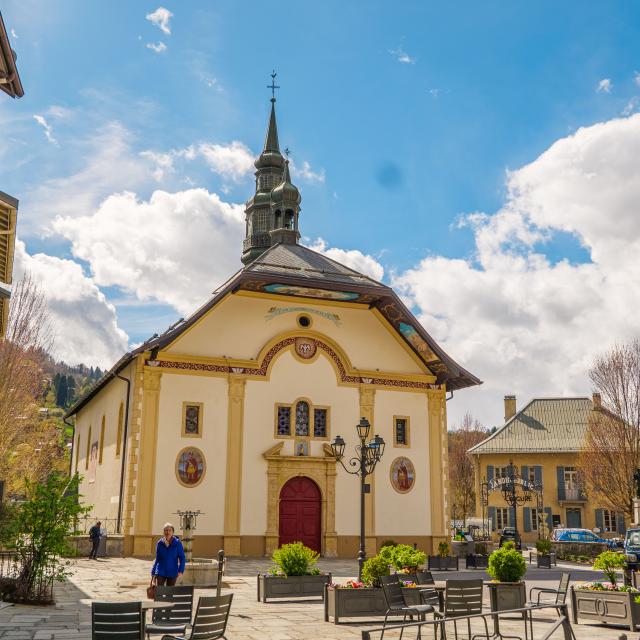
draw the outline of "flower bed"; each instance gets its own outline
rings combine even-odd
[[[571,594],[573,617],[574,624],[578,624],[578,618],[599,621],[603,623],[624,624],[629,626],[630,631],[634,631],[640,624],[640,605],[635,600],[638,596],[638,590],[632,587],[618,587],[609,583],[599,583],[584,583],[580,585],[571,587]]]

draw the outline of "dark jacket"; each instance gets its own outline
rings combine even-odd
[[[157,542],[156,549],[156,555],[151,574],[163,577],[172,578],[177,577],[178,573],[184,573],[185,565],[185,556],[182,544],[176,536],[173,537],[169,546],[165,544],[164,537]]]
[[[101,528],[96,525],[95,525],[90,528],[89,532],[89,536],[91,540],[99,539],[100,535],[100,529]]]

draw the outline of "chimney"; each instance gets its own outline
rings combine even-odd
[[[516,413],[516,395],[505,395],[504,398],[504,408],[505,414],[504,419],[505,423],[513,417]]]
[[[592,395],[592,399],[593,407],[594,409],[601,408],[602,404],[601,398],[601,394],[598,392],[594,392]]]

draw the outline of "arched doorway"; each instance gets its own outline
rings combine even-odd
[[[279,512],[279,545],[286,544],[299,541],[319,553],[321,549],[321,492],[315,482],[304,476],[299,476],[291,479],[283,486],[280,493]]]

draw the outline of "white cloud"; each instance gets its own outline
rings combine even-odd
[[[207,143],[202,143],[198,145],[196,150],[204,159],[211,170],[231,180],[238,181],[254,171],[254,155],[248,147],[242,143],[237,141],[232,141],[230,145],[223,145]]]
[[[325,170],[323,169],[317,172],[313,171],[309,162],[305,160],[302,164],[302,168],[298,168],[293,162],[290,163],[292,176],[295,178],[300,178],[310,183],[325,183]]]
[[[612,82],[609,78],[605,78],[601,80],[600,80],[597,87],[596,91],[601,92],[610,93],[613,87]]]
[[[358,250],[345,250],[338,248],[328,248],[325,240],[321,238],[317,238],[309,247],[313,250],[323,254],[330,258],[378,281],[382,280],[384,273],[384,268],[376,259],[369,255],[363,253]]]
[[[609,348],[614,341],[624,341],[638,334],[637,310],[640,306],[640,289],[634,283],[640,282],[640,219],[638,212],[640,193],[640,113],[625,119],[617,119],[579,129],[575,134],[557,141],[532,163],[507,174],[507,201],[495,215],[474,214],[466,219],[475,234],[476,254],[473,259],[452,259],[439,256],[426,257],[417,266],[396,277],[394,283],[415,305],[426,328],[458,362],[486,381],[480,389],[462,391],[450,405],[450,420],[455,423],[469,407],[488,425],[502,422],[502,394],[517,393],[520,405],[534,396],[589,395],[591,390],[586,374],[595,355]],[[544,242],[561,232],[572,235],[590,256],[590,263],[556,262],[544,253]]]
[[[53,356],[70,364],[84,363],[88,365],[110,367],[127,349],[128,336],[118,327],[115,309],[100,291],[93,280],[85,276],[80,265],[72,260],[62,259],[41,253],[31,255],[26,251],[24,243],[18,239],[16,243],[15,261],[16,277],[28,270],[45,293],[55,336]]]
[[[395,49],[389,50],[389,53],[396,58],[397,61],[404,64],[415,64],[416,58],[409,55],[403,48],[399,46]]]
[[[132,192],[110,195],[93,214],[75,218],[56,218],[53,229],[71,242],[73,255],[89,264],[95,283],[101,286],[118,286],[133,294],[140,300],[155,300],[169,304],[183,314],[190,313],[207,299],[212,291],[240,267],[240,250],[244,232],[243,206],[222,202],[218,196],[203,189],[191,189],[175,193],[156,190],[148,201],[139,200]]]
[[[162,53],[166,51],[167,50],[167,46],[163,42],[159,42],[157,43],[148,43],[147,42],[146,47],[156,53]]]
[[[640,72],[635,72],[634,77],[634,81],[637,86],[640,86]]]
[[[22,234],[41,230],[55,215],[68,216],[84,215],[95,208],[102,199],[113,192],[127,189],[134,190],[151,182],[151,174],[146,162],[133,153],[130,146],[132,138],[131,132],[117,122],[111,122],[98,129],[94,134],[74,148],[74,152],[79,160],[80,169],[66,177],[45,180],[34,189],[25,193],[21,203],[21,209],[30,213],[21,220]]]
[[[57,146],[57,141],[54,137],[52,128],[44,117],[40,115],[34,114],[33,117],[36,122],[41,126],[42,126],[46,137],[49,142]]]
[[[12,38],[16,39],[20,38],[19,37],[16,32],[14,28],[11,28],[10,32],[12,37]]]
[[[623,116],[628,116],[634,113],[640,106],[640,97],[636,96],[630,98],[623,110],[622,113]]]
[[[171,34],[170,24],[169,23],[170,19],[174,14],[165,8],[163,7],[159,7],[154,11],[146,15],[146,19],[159,28],[164,33],[167,35]]]

